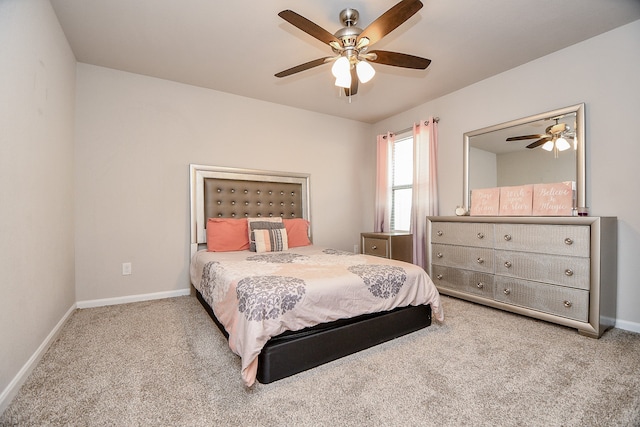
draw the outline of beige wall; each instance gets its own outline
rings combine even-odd
[[[1,0],[0,6],[0,281],[0,412],[12,392],[8,386],[58,324],[75,304],[73,259],[73,135],[75,60],[49,2],[45,0]]]
[[[594,215],[616,215],[619,219],[619,259],[618,326],[640,331],[640,263],[640,202],[628,183],[635,183],[640,148],[633,119],[639,114],[640,72],[640,21],[520,67],[425,104],[373,126],[199,88],[83,64],[77,66],[48,1],[0,0],[0,236],[0,411],[21,373],[73,307],[74,302],[178,290],[188,288],[188,163],[311,173],[313,231],[316,243],[352,251],[361,230],[370,230],[373,222],[375,151],[374,134],[408,127],[410,123],[434,114],[441,117],[439,166],[441,214],[450,215],[462,199],[462,134],[467,131],[580,102],[587,103],[587,197]],[[133,275],[121,276],[121,262],[133,262]]]
[[[200,88],[84,64],[77,64],[76,157],[76,266],[76,296],[79,301],[188,289],[189,235],[189,163],[305,173],[310,174],[312,228],[315,243],[352,251],[364,226],[361,210],[371,204],[366,198],[373,181],[373,170],[363,167],[370,164],[370,125]],[[133,275],[121,276],[122,262],[131,262]]]
[[[640,20],[529,63],[430,102],[376,124],[374,134],[407,127],[409,123],[431,115],[440,116],[439,131],[439,174],[440,206],[442,215],[453,215],[456,206],[462,204],[462,163],[463,134],[468,131],[543,112],[584,102],[586,106],[587,186],[587,201],[593,215],[618,217],[618,327],[640,332],[640,234],[640,200],[637,196],[638,166],[640,155],[637,120],[640,110]]]

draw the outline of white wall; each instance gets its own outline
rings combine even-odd
[[[0,307],[0,413],[18,387],[9,387],[18,378],[18,373],[74,305],[73,234],[73,135],[75,59],[68,45],[49,2],[45,0],[1,0],[0,5]]]
[[[373,144],[369,139],[371,125],[167,81],[78,63],[76,97],[76,297],[80,301],[189,289],[189,163],[305,173],[310,173],[311,214],[314,243],[351,251],[358,242],[363,223],[361,208],[368,205],[362,197],[363,189],[371,186],[372,172],[363,167],[363,156]],[[122,262],[131,262],[133,275],[121,276]]]
[[[640,237],[640,200],[637,189],[640,149],[637,121],[640,116],[640,20],[488,79],[378,123],[374,127],[374,134],[405,128],[411,123],[432,115],[440,117],[439,130],[439,183],[441,215],[453,215],[455,207],[462,203],[462,163],[463,133],[499,123],[584,102],[586,106],[587,184],[587,202],[594,216],[618,216],[618,327],[640,331]]]

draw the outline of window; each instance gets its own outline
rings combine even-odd
[[[391,201],[392,205],[391,212],[391,222],[390,227],[391,231],[409,231],[411,214],[412,198],[413,168],[413,136],[403,137],[399,136],[394,143],[391,163]]]

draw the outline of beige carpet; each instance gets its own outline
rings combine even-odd
[[[194,297],[179,298],[81,310],[75,312],[0,420],[0,425],[149,426],[562,426],[640,426],[640,335],[613,329],[597,340],[578,335],[575,331],[443,296],[446,322],[280,381],[247,389],[241,383],[239,359],[230,352],[223,337]]]

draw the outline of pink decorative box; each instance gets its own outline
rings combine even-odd
[[[471,193],[471,200],[470,215],[475,216],[497,216],[499,211],[500,188],[488,188],[486,189],[474,189]]]
[[[500,187],[500,201],[499,216],[531,216],[532,212],[533,196],[533,185],[521,185],[523,186]]]
[[[561,182],[563,183],[541,184],[534,184],[533,203],[533,216],[571,216],[573,205],[573,182]]]

